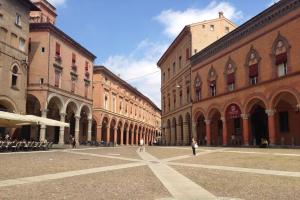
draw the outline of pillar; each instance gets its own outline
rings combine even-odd
[[[87,137],[87,141],[91,141],[92,139],[92,119],[88,119],[88,130]]]
[[[171,145],[176,145],[175,137],[176,133],[176,125],[174,126],[173,124],[171,127]]]
[[[268,115],[268,120],[269,136],[269,144],[271,145],[275,145],[276,143],[276,135],[275,118],[275,112],[277,111],[273,110],[266,110],[266,114]]]
[[[126,131],[126,145],[129,145],[129,128],[127,126]]]
[[[223,130],[222,134],[223,146],[227,146],[228,144],[228,137],[227,126],[227,122],[225,117],[221,117],[222,123],[222,132]]]
[[[108,145],[110,142],[110,128],[108,125],[106,128],[106,144]]]
[[[136,144],[137,146],[139,142],[138,137],[139,135],[138,128],[135,135]]]
[[[102,125],[98,125],[97,128],[97,132],[96,139],[98,143],[102,141]]]
[[[75,116],[75,140],[78,145],[79,145],[79,137],[80,127],[79,129],[80,123],[80,116]]]
[[[120,145],[123,145],[124,133],[124,124],[121,129],[120,140]]]
[[[177,132],[176,130],[177,136],[177,142],[176,140],[177,145],[182,145],[183,143],[183,138],[181,138],[182,133],[181,132],[181,126],[183,125],[178,124],[177,127]]]
[[[114,129],[114,142],[113,140],[114,144],[117,144],[117,132],[118,128],[116,126]]]
[[[189,129],[188,125],[189,126],[188,122],[184,122],[183,125],[183,136],[184,138],[183,139],[184,145],[189,145],[189,142],[190,144],[188,133],[189,135],[188,131]]]
[[[131,145],[134,145],[134,130],[131,130]]]
[[[209,120],[205,120],[206,128],[206,137],[207,141],[205,142],[207,142],[207,146],[210,146],[211,142],[211,125],[210,127],[211,121]]]
[[[41,125],[40,128],[40,141],[44,141],[46,136],[46,125]],[[46,109],[44,110],[42,110],[42,117],[47,118],[47,111],[49,110]]]
[[[243,114],[241,115],[243,122],[243,142],[245,146],[249,146],[249,115],[247,114]]]
[[[64,145],[64,137],[65,127],[63,126],[60,127],[59,136],[59,142],[57,142],[61,145]],[[65,118],[66,114],[65,113],[61,113],[60,116],[60,120],[61,122],[65,122]]]

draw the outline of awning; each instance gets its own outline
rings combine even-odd
[[[51,119],[40,117],[32,115],[24,115],[12,113],[8,112],[0,111],[0,127],[17,127],[25,125],[41,125],[52,126],[65,127],[69,127],[69,123],[66,123]]]

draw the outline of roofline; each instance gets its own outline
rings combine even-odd
[[[100,71],[104,71],[105,73],[113,78],[120,83],[123,84],[130,90],[134,93],[141,97],[153,106],[156,110],[156,111],[161,112],[161,109],[156,106],[150,99],[128,83],[122,79],[118,76],[114,74],[114,73],[104,66],[102,65],[94,65],[93,71],[95,72]]]
[[[83,53],[87,56],[94,60],[97,58],[94,54],[89,51],[69,36],[54,25],[50,23],[30,23],[30,32],[37,32],[43,30],[47,30],[52,31],[61,37],[69,42],[76,47]]]
[[[300,7],[300,2],[296,0],[280,0],[280,1],[271,6],[253,17],[238,27],[221,38],[200,51],[191,57],[192,67],[198,63],[214,55],[227,48],[231,45],[239,41],[244,38],[268,25],[272,22],[278,19],[293,10]],[[291,5],[286,5],[289,3]]]
[[[43,2],[44,2],[48,5],[43,4],[42,1],[36,2],[33,4],[39,5],[44,8],[48,11],[52,13],[56,18],[57,16],[57,15],[55,11],[56,11],[56,9],[52,4],[47,1],[43,0]],[[49,5],[53,10],[50,9],[46,6]]]
[[[40,10],[35,4],[30,1],[32,0],[19,0],[20,3],[28,4],[26,5],[29,7],[30,11],[40,11]]]

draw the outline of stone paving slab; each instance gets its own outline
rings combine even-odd
[[[107,158],[98,158],[72,154],[65,152],[60,151],[58,152],[41,153],[13,154],[0,154],[0,162],[1,160],[0,169],[0,180],[10,179],[23,177],[34,176],[53,173],[84,169],[104,166],[115,165],[119,164],[130,163],[130,161],[119,160]]]
[[[226,151],[222,152],[215,152],[208,154],[201,155],[199,156],[186,159],[178,160],[176,162],[188,163],[193,164],[217,165],[236,167],[240,167],[260,169],[276,170],[289,171],[300,171],[300,157],[290,156],[286,156],[253,154],[226,153]]]
[[[0,188],[0,199],[8,200],[15,199],[38,199],[49,200],[58,199],[56,200],[66,199],[83,200],[81,199],[92,200],[102,200],[115,199],[126,200],[130,199],[135,200],[150,200],[170,197],[170,195],[157,178],[156,178],[148,167],[144,166],[140,167],[136,167],[119,170],[90,174],[82,176],[71,177],[57,180],[52,180],[36,183]]]
[[[192,149],[190,148],[171,147],[146,147],[146,151],[150,153],[152,155],[160,159],[162,159],[179,156],[188,155],[192,155]]]
[[[247,200],[269,199],[272,200],[295,200],[300,199],[300,178],[278,176],[255,174],[236,172],[225,171],[219,170],[212,170],[208,169],[178,166],[171,166],[176,170],[192,180],[207,190],[213,193],[214,195],[231,198],[239,198]]]

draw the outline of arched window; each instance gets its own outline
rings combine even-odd
[[[195,81],[195,86],[194,84],[195,90],[195,101],[198,102],[201,100],[201,87],[202,83],[199,75],[197,74]]]
[[[229,56],[229,59],[225,67],[225,74],[227,83],[227,87],[228,91],[232,91],[235,90],[235,76],[236,66],[232,59]]]
[[[173,107],[174,105],[173,109],[177,108],[176,107],[176,90],[173,90]]]
[[[252,85],[256,85],[258,83],[259,71],[259,63],[261,58],[260,57],[257,51],[251,46],[250,50],[247,55],[246,60],[245,66],[247,67],[248,72],[249,84]]]
[[[211,67],[208,74],[208,83],[210,96],[214,97],[215,96],[217,95],[217,75],[215,70],[213,66],[211,66]]]
[[[277,77],[281,77],[287,75],[290,70],[288,64],[288,54],[290,47],[290,46],[285,38],[279,33],[276,39],[273,44],[273,61],[275,65],[275,70]]]
[[[15,64],[15,66],[13,66],[12,71],[12,80],[11,85],[13,88],[17,88],[18,78],[18,68]]]

